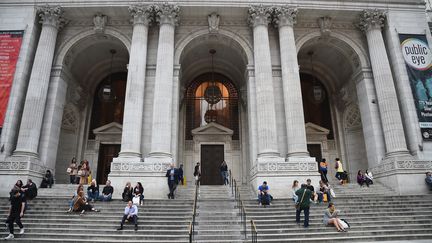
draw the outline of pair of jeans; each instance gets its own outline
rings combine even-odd
[[[95,201],[99,199],[99,191],[91,192],[92,191],[87,191],[88,196],[88,200],[93,200]]]
[[[70,184],[76,184],[76,176],[74,175],[70,175]]]
[[[304,218],[305,216],[304,223],[304,227],[308,227],[309,225],[309,210],[310,208],[308,207],[306,208],[304,208],[296,209],[296,223],[300,224],[300,214],[303,209],[304,213]]]
[[[176,184],[175,180],[169,180],[168,183],[170,193],[169,193],[168,197],[174,199],[174,192],[176,188],[177,184]]]
[[[21,219],[19,215],[12,215],[8,216],[6,223],[8,223],[9,230],[10,234],[14,234],[14,223],[15,221],[21,230],[24,227],[22,223],[21,224]]]
[[[111,201],[112,199],[112,195],[111,194],[107,195],[102,194],[99,198],[101,201]]]
[[[320,203],[323,202],[324,197],[323,197],[325,193],[327,196],[327,202],[330,202],[331,200],[331,196],[329,192],[327,191],[325,192],[319,192],[318,195],[318,200]]]
[[[221,171],[221,174],[223,179],[223,183],[224,185],[228,185],[229,183],[228,175],[228,171]]]

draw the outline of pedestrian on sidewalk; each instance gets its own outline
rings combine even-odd
[[[131,202],[130,200],[125,208],[124,213],[120,226],[117,230],[123,230],[123,226],[126,220],[128,220],[128,222],[133,222],[135,226],[135,231],[139,230],[138,229],[138,207]]]
[[[14,239],[14,222],[19,226],[20,230],[19,234],[23,234],[24,232],[24,227],[22,223],[21,224],[21,219],[24,215],[25,203],[25,197],[22,197],[19,190],[13,189],[10,195],[14,195],[10,198],[10,201],[11,205],[8,213],[8,217],[6,221],[8,225],[9,230],[10,234],[3,239],[7,240]]]
[[[296,205],[296,222],[299,226],[300,222],[300,215],[301,211],[304,211],[304,226],[305,228],[309,227],[309,216],[310,204],[311,200],[309,199],[312,197],[312,193],[313,192],[308,189],[306,184],[302,184],[300,189],[296,191],[296,195],[300,198]]]

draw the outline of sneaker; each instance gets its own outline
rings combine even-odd
[[[119,231],[124,229],[122,228],[124,227],[120,227],[116,229]]]
[[[21,228],[19,232],[20,235],[24,234],[25,231],[24,228]]]
[[[12,234],[10,234],[3,239],[7,240],[14,239],[14,235]]]

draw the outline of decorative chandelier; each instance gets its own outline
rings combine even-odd
[[[312,91],[313,101],[318,104],[323,102],[325,97],[325,92],[322,86],[319,81],[316,80],[315,75],[313,62],[313,58],[314,52],[312,51],[310,51],[306,54],[308,54],[310,58],[311,70],[313,82]]]
[[[216,52],[216,50],[210,48],[209,52],[211,55],[211,80],[210,84],[206,89],[204,92],[204,98],[208,103],[208,109],[205,114],[204,118],[207,123],[216,122],[217,122],[217,110],[213,109],[213,106],[219,102],[222,98],[222,93],[220,89],[216,84],[216,82],[214,78],[214,55]]]
[[[116,54],[116,50],[114,49],[110,49],[111,57],[110,63],[110,67],[108,79],[107,83],[103,85],[102,86],[99,91],[99,98],[104,102],[111,102],[115,100],[116,98],[113,88],[112,81],[112,72],[114,55]]]

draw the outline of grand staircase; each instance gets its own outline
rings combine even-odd
[[[258,242],[351,242],[386,241],[390,240],[411,242],[417,240],[432,241],[432,195],[398,196],[390,189],[380,184],[373,185],[369,188],[361,188],[355,184],[333,185],[337,197],[332,200],[341,212],[341,217],[346,219],[352,226],[347,233],[339,233],[333,228],[322,224],[323,213],[327,204],[312,204],[310,214],[310,227],[306,229],[296,224],[294,204],[290,199],[277,199],[267,208],[258,206],[256,199],[256,192],[244,185],[238,187],[247,217],[247,239],[244,238],[238,205],[228,186],[201,186],[198,198],[194,242],[251,242],[251,219],[255,222]],[[154,200],[146,198],[144,206],[139,206],[139,229],[135,232],[132,225],[125,225],[124,231],[117,231],[125,204],[117,199],[111,202],[97,202],[93,205],[102,211],[98,213],[90,212],[83,216],[73,213],[67,213],[68,201],[76,186],[66,185],[56,185],[51,189],[39,189],[38,197],[31,202],[23,220],[26,232],[22,235],[16,234],[16,241],[29,242],[173,242],[189,242],[189,225],[192,219],[192,213],[194,193],[194,186],[179,187],[175,200]],[[0,217],[6,218],[9,203],[7,198],[0,198]],[[0,229],[1,237],[7,236],[8,231],[3,225]]]
[[[56,185],[51,189],[39,189],[37,198],[29,202],[29,207],[22,221],[26,230],[22,236],[18,234],[19,228],[15,226],[15,240],[26,242],[144,242],[189,242],[189,226],[193,201],[189,199],[163,200],[157,200],[145,199],[144,206],[138,206],[139,212],[139,229],[135,232],[133,225],[125,224],[124,230],[120,231],[115,230],[119,227],[126,203],[119,200],[114,200],[110,202],[95,202],[93,205],[102,212],[87,212],[82,217],[77,213],[67,213],[69,199],[76,187],[75,185]],[[6,220],[9,203],[7,198],[0,198],[0,217]],[[8,234],[8,230],[1,223],[0,234],[2,238]]]
[[[257,232],[257,238],[258,242],[346,242],[388,241],[393,240],[398,242],[402,241],[425,240],[432,241],[432,195],[398,196],[390,189],[380,184],[371,185],[370,188],[360,186],[356,184],[334,185],[336,197],[331,200],[341,212],[340,217],[346,219],[351,226],[347,233],[340,233],[333,227],[323,225],[322,221],[324,212],[327,207],[328,203],[312,204],[310,211],[310,226],[306,229],[296,224],[294,202],[289,199],[282,199],[274,200],[271,206],[264,208],[258,206],[256,200],[248,200],[244,202],[248,220],[254,220]],[[301,217],[302,223],[304,218],[303,212]],[[251,226],[249,222],[248,227],[250,232]]]

